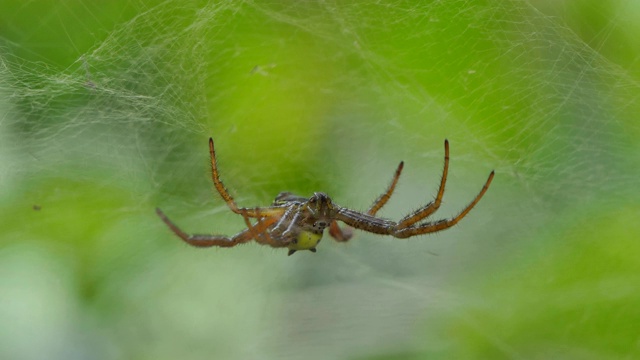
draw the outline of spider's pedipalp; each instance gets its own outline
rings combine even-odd
[[[353,231],[351,227],[347,226],[341,228],[337,222],[338,221],[333,220],[330,224],[329,229],[329,235],[339,242],[345,242],[351,239],[353,235]]]

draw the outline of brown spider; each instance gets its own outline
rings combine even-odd
[[[384,193],[380,195],[366,213],[360,212],[339,206],[333,202],[329,196],[321,192],[317,192],[309,198],[294,195],[288,192],[279,193],[270,207],[239,208],[219,178],[213,140],[209,138],[209,146],[211,159],[212,177],[215,187],[232,211],[242,216],[247,228],[231,238],[219,235],[200,234],[190,235],[181,230],[157,207],[156,212],[174,233],[188,244],[198,247],[231,247],[254,240],[259,243],[278,248],[289,248],[288,256],[299,250],[309,250],[316,253],[316,246],[321,239],[325,228],[329,227],[329,233],[336,241],[343,242],[353,237],[351,227],[377,234],[390,235],[400,239],[444,230],[453,226],[466,216],[480,200],[487,190],[494,176],[492,171],[482,189],[471,203],[456,216],[450,219],[419,222],[430,216],[439,208],[444,192],[447,178],[449,161],[449,145],[446,139],[444,143],[445,149],[444,168],[439,189],[435,200],[404,217],[397,222],[374,216],[388,201],[394,190],[403,167],[403,161],[399,164],[391,183]],[[346,228],[340,229],[337,220],[347,224]],[[249,218],[256,218],[257,222],[253,225]]]

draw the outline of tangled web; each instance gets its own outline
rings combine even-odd
[[[70,172],[60,164],[89,164],[104,171],[136,181],[155,177],[154,185],[162,185],[158,158],[175,170],[171,178],[188,177],[203,164],[190,165],[180,158],[170,158],[182,141],[198,138],[199,143],[188,150],[202,151],[202,139],[213,133],[218,137],[232,136],[228,151],[244,152],[244,159],[254,159],[250,146],[273,155],[293,157],[293,164],[303,161],[288,149],[293,146],[307,153],[320,146],[317,133],[379,144],[372,134],[391,133],[394,139],[415,138],[405,150],[414,149],[416,141],[439,145],[446,135],[481,153],[477,156],[466,152],[469,161],[496,168],[512,177],[539,202],[555,201],[565,203],[600,193],[626,198],[637,174],[637,157],[624,156],[635,150],[637,83],[557,24],[522,3],[479,5],[461,1],[450,4],[336,6],[330,3],[271,5],[250,2],[179,5],[169,1],[146,10],[118,27],[64,70],[58,70],[43,62],[28,62],[11,54],[11,47],[5,43],[2,60],[3,124],[3,153],[20,161],[4,161],[5,176],[15,180],[37,173]],[[421,146],[419,152],[433,151],[434,159],[440,146]],[[267,130],[270,139],[255,139]]]
[[[399,159],[407,161],[407,169],[386,215],[396,218],[424,203],[434,193],[442,164],[442,140],[447,137],[452,143],[451,178],[441,217],[451,216],[476,194],[490,170],[496,168],[496,181],[485,200],[458,231],[408,243],[376,241],[364,236],[348,248],[324,246],[333,256],[320,276],[304,263],[291,276],[299,275],[318,288],[294,292],[296,321],[283,324],[265,314],[265,304],[249,303],[259,320],[255,333],[277,323],[296,338],[294,345],[265,336],[254,345],[260,354],[292,355],[314,348],[312,339],[350,338],[329,350],[335,356],[360,352],[353,349],[385,347],[375,340],[373,328],[381,334],[405,334],[412,313],[424,311],[426,297],[445,308],[449,295],[435,294],[430,284],[450,275],[471,276],[461,265],[470,261],[486,265],[525,242],[568,218],[596,216],[616,208],[638,209],[640,168],[640,87],[635,77],[588,46],[557,19],[545,16],[523,1],[464,1],[394,2],[345,4],[330,2],[163,2],[157,5],[135,4],[135,15],[111,29],[89,49],[80,49],[73,63],[61,65],[20,53],[24,48],[0,37],[0,199],[10,207],[71,207],[72,199],[96,196],[99,203],[80,216],[108,223],[119,217],[130,218],[125,234],[144,239],[151,230],[168,237],[152,210],[158,204],[195,232],[236,232],[243,222],[227,214],[223,202],[213,197],[207,173],[207,137],[215,137],[224,180],[242,205],[263,205],[282,189],[306,194],[326,190],[342,205],[365,209],[384,187]],[[289,296],[268,291],[275,281],[289,282],[290,276],[253,270],[254,277],[239,277],[268,300]],[[318,313],[340,318],[361,330],[358,338],[348,337],[349,327],[326,329],[322,318],[309,315],[304,303],[315,296],[327,302]],[[341,266],[356,278],[385,279],[371,286],[342,288]],[[386,318],[366,316],[378,310],[372,303],[356,300],[368,296],[384,298]],[[458,260],[433,258],[433,264],[424,265],[425,254],[445,252],[454,245]],[[31,237],[31,233],[6,221],[4,225],[18,239]],[[332,309],[340,290],[349,292],[341,310]],[[93,21],[76,19],[88,34],[95,30]],[[247,353],[227,345],[228,356],[247,357]],[[217,221],[215,229],[207,226],[213,207]],[[159,240],[150,238],[143,246],[154,250]],[[402,265],[384,258],[389,254],[403,258]],[[393,297],[398,288],[413,295],[402,298]],[[415,278],[406,274],[425,273],[426,267],[437,272]],[[442,244],[454,238],[467,246]],[[103,228],[105,240],[116,237]],[[392,291],[373,289],[385,283]],[[237,319],[221,315],[222,323]],[[274,260],[264,260],[267,266],[277,266]]]

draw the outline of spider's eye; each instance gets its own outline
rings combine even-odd
[[[314,222],[314,227],[317,227],[323,229],[327,227],[329,225],[325,222],[323,221],[319,221],[315,223]]]

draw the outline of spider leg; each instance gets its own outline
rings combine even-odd
[[[247,228],[248,233],[251,235],[251,238],[258,242],[262,242],[271,243],[272,241],[270,236],[263,224],[262,218],[258,217],[257,220],[257,225],[255,226],[252,225],[246,213],[242,212],[243,219]]]
[[[415,226],[405,227],[406,228],[398,227],[396,229],[391,235],[398,238],[405,238],[417,235],[436,232],[449,228],[455,225],[469,213],[480,200],[489,188],[494,176],[494,171],[492,171],[482,189],[470,204],[456,216],[450,219],[441,220],[433,222],[429,222]]]
[[[403,228],[408,227],[425,218],[432,214],[440,207],[445,189],[445,186],[448,174],[449,158],[449,144],[446,138],[444,143],[445,149],[444,168],[438,193],[434,201],[430,202],[416,211],[408,215],[399,221],[398,228]]]
[[[277,205],[275,206],[262,207],[246,208],[238,208],[238,212],[234,211],[235,213],[243,215],[243,214],[251,218],[259,218],[270,217],[274,216],[278,217],[282,216],[287,209],[281,205]]]
[[[299,211],[299,206],[291,205],[286,210],[279,220],[273,227],[270,232],[275,235],[280,235],[288,229],[288,228],[283,229],[284,224],[293,224],[294,218],[295,220],[296,215]]]
[[[396,228],[397,223],[393,221],[380,218],[346,208],[341,207],[337,211],[334,220],[341,221],[351,227],[354,228],[377,234],[388,235],[393,234]]]
[[[339,242],[345,242],[351,239],[353,235],[352,228],[348,225],[341,229],[336,220],[332,220],[329,227],[329,235]]]
[[[384,193],[380,195],[372,205],[366,213],[370,215],[375,216],[378,211],[387,203],[394,191],[398,181],[400,175],[403,169],[404,162],[401,161],[396,170],[392,181]]]
[[[494,171],[492,171],[482,189],[470,204],[461,212],[453,218],[434,222],[429,222],[415,226],[404,227],[400,227],[400,223],[380,218],[345,208],[339,208],[335,216],[335,220],[341,221],[354,228],[377,234],[387,235],[391,235],[398,238],[405,238],[417,235],[435,232],[443,230],[455,225],[471,211],[484,195],[488,189],[494,177]]]
[[[396,170],[393,178],[390,184],[383,194],[378,197],[367,212],[367,214],[373,216],[387,203],[394,191],[403,168],[404,162],[401,161]],[[349,240],[353,235],[353,229],[348,226],[341,228],[335,220],[331,222],[329,229],[329,233],[337,242],[344,242]]]
[[[229,193],[220,179],[215,152],[213,139],[210,137],[209,142],[210,157],[211,159],[212,179],[215,187],[228,206],[234,213],[253,218],[267,217],[274,216],[279,216],[283,214],[285,210],[280,206],[259,207],[253,208],[239,208],[233,198]]]
[[[232,240],[241,243],[247,242],[253,239],[254,240],[259,243],[265,243],[274,247],[279,247],[278,243],[272,240],[271,236],[269,235],[268,228],[275,223],[279,219],[276,217],[271,217],[263,219],[258,218],[258,223],[254,226],[252,226],[253,232],[249,229],[247,229],[235,235]]]
[[[238,214],[241,214],[237,205],[227,190],[222,182],[219,177],[219,173],[217,167],[217,162],[215,154],[214,143],[212,137],[209,140],[209,146],[211,162],[212,174],[212,178],[215,187],[224,200],[232,211]]]
[[[248,229],[241,232],[231,238],[219,235],[197,234],[190,235],[183,231],[176,225],[158,208],[156,208],[156,212],[163,221],[177,236],[190,245],[197,247],[210,247],[214,246],[225,247],[232,247],[242,243],[244,243],[254,239],[253,233]],[[251,229],[257,232],[263,232],[278,219],[276,218],[269,218]]]
[[[297,241],[297,236],[299,233],[300,217],[304,216],[301,211],[302,205],[297,204],[293,204],[288,207],[285,213],[273,227],[271,228],[270,233],[278,238],[277,244],[271,246],[278,247],[287,246],[293,242]]]

